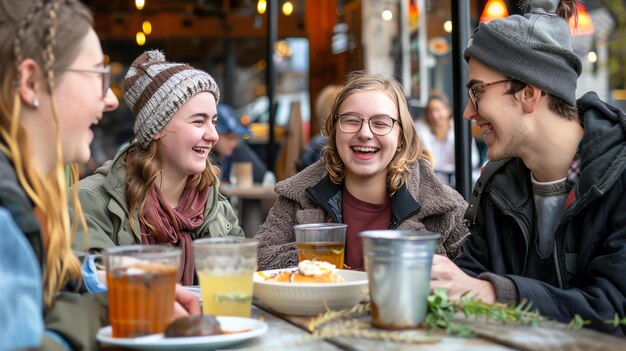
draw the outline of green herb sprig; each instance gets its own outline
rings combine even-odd
[[[572,320],[568,323],[567,328],[573,330],[577,330],[582,328],[586,325],[591,324],[591,321],[583,319],[580,315],[576,314]],[[605,324],[611,324],[615,327],[622,325],[626,325],[626,318],[620,318],[616,312],[613,319],[604,321]]]
[[[466,319],[473,318],[486,321],[489,320],[503,323],[512,322],[517,324],[534,326],[539,324],[544,318],[536,312],[530,310],[532,306],[530,303],[523,302],[516,306],[509,306],[505,304],[497,303],[487,303],[480,300],[467,294],[463,294],[459,300],[450,300],[446,290],[440,288],[435,290],[428,298],[429,309],[425,321],[426,325],[432,328],[438,328],[445,329],[448,334],[464,337],[469,337],[475,335],[466,323],[455,321],[455,317],[458,313],[462,313]]]

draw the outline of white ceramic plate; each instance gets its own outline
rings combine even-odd
[[[195,337],[166,338],[161,334],[156,334],[133,338],[112,338],[112,330],[110,326],[100,329],[97,335],[97,340],[103,343],[113,345],[122,346],[134,349],[147,350],[211,350],[224,347],[255,337],[265,334],[269,328],[265,322],[248,318],[236,317],[218,316],[217,318],[221,325],[222,330],[227,331],[233,331],[251,329],[248,331],[230,334]]]
[[[293,315],[316,315],[329,309],[337,310],[351,307],[368,298],[368,280],[366,272],[346,270],[337,270],[337,274],[343,278],[345,282],[337,283],[288,283],[265,281],[265,277],[269,276],[281,271],[294,269],[278,269],[258,272],[254,276],[254,296],[264,305],[278,312]]]

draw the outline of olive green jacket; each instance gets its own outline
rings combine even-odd
[[[80,224],[72,246],[74,250],[79,256],[84,254],[87,248],[89,253],[97,253],[108,247],[120,245],[141,244],[140,234],[132,231],[129,220],[129,213],[127,199],[125,162],[127,153],[129,147],[124,147],[115,157],[96,170],[94,174],[83,179],[78,184],[78,192],[84,215],[87,223],[89,235],[88,242],[85,242],[85,234]],[[192,239],[206,237],[243,236],[243,230],[239,227],[236,215],[231,205],[226,197],[219,193],[218,186],[214,184],[209,194],[204,213],[204,222],[197,228],[191,232]],[[70,213],[73,214],[73,200],[70,194]],[[140,222],[135,214],[135,224]]]

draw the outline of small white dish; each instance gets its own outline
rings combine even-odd
[[[142,350],[209,350],[226,347],[233,344],[265,334],[268,330],[268,326],[265,322],[253,319],[238,317],[219,316],[217,317],[223,331],[230,331],[235,333],[229,334],[194,337],[166,338],[161,334],[156,334],[133,338],[113,338],[111,326],[100,329],[97,335],[97,340],[102,343]],[[234,332],[239,330],[249,330],[242,332]]]
[[[281,271],[293,271],[294,267],[290,269],[280,269],[258,272],[254,273],[254,296],[264,305],[277,312],[285,314],[310,316],[325,312],[329,309],[336,310],[352,307],[361,301],[369,298],[368,291],[368,280],[366,272],[347,270],[337,270],[336,273],[345,281],[340,283],[289,283],[266,281],[265,278]]]

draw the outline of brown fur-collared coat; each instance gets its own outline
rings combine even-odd
[[[325,173],[325,166],[319,161],[294,176],[278,183],[275,188],[280,197],[270,211],[266,221],[254,238],[259,239],[258,262],[259,270],[283,268],[296,266],[298,262],[293,226],[297,224],[329,222],[342,222],[342,185],[332,183]],[[459,193],[438,180],[429,164],[424,159],[410,165],[410,175],[407,183],[392,195],[392,218],[389,229],[408,230],[426,230],[442,234],[436,246],[436,253],[446,255],[452,259],[459,255],[461,242],[469,232],[463,220],[467,204]]]

